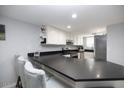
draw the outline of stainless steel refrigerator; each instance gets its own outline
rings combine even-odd
[[[106,54],[107,50],[107,35],[98,35],[94,36],[94,47],[95,59],[97,60],[101,60],[106,61],[107,52]]]

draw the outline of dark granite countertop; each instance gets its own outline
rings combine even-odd
[[[29,57],[32,62],[34,62],[34,61],[44,65],[52,69],[53,70],[54,70],[63,75],[75,81],[93,81],[114,80],[124,80],[124,66],[119,65],[109,62],[100,61],[96,61],[92,59],[84,59],[70,58],[66,58],[60,54],[53,54],[55,55],[50,55],[38,57]]]

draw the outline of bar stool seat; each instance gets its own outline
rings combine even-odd
[[[45,88],[46,87],[46,83],[45,72],[43,70],[34,68],[32,64],[30,63],[32,62],[26,61],[24,68],[25,77],[26,87],[29,88]]]

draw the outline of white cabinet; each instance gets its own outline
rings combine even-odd
[[[64,44],[65,46],[66,42],[66,33],[62,32],[63,31],[58,31],[58,36],[57,34],[58,40],[57,39],[58,43],[59,44]]]
[[[68,40],[72,40],[73,41],[73,45],[83,45],[83,35],[82,34],[72,33],[71,32],[66,35],[67,39]]]
[[[83,36],[81,35],[75,35],[74,38],[74,45],[83,45]]]
[[[71,42],[71,45],[73,42],[73,45],[83,45],[83,36],[80,34],[68,32],[64,31],[54,27],[48,26],[46,28],[46,43],[44,44],[49,44],[53,45],[51,44],[58,45],[66,45],[66,41]]]
[[[73,44],[76,45],[83,45],[83,35],[78,34],[74,33],[70,33],[68,36],[68,39],[73,41]]]
[[[65,32],[53,27],[47,27],[47,40],[46,44],[50,44],[63,45],[64,44],[65,46],[66,42],[66,32]]]
[[[78,40],[78,45],[83,45],[83,35],[78,35],[78,39],[77,42]]]
[[[57,32],[53,29],[49,30],[47,27],[47,40],[46,44],[57,44]]]

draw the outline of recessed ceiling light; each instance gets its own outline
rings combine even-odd
[[[100,78],[100,74],[96,74],[98,75],[95,77]]]
[[[69,25],[66,27],[69,29],[72,27]]]
[[[72,18],[75,18],[73,19],[77,18],[77,14],[75,12],[73,15],[72,13]]]

